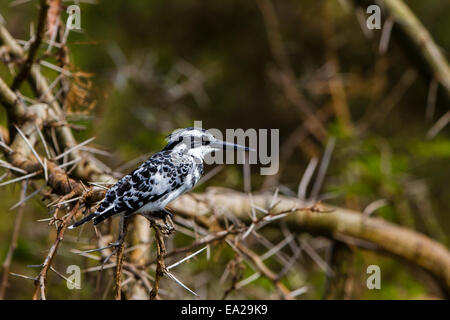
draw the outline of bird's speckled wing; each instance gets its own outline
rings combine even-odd
[[[114,186],[109,189],[103,201],[95,213],[94,225],[113,215],[124,212],[130,214],[135,212],[147,204],[152,204],[148,207],[157,209],[167,195],[174,192],[185,184],[192,174],[193,165],[192,162],[174,162],[169,151],[162,151],[154,155],[131,173],[125,176],[118,182]]]

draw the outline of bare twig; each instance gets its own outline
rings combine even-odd
[[[33,64],[36,57],[37,52],[41,44],[45,31],[45,24],[48,10],[49,6],[46,0],[40,0],[40,10],[37,29],[36,33],[36,37],[30,47],[27,58],[23,64],[21,69],[15,78],[12,85],[11,84],[11,89],[14,91],[19,88],[21,84],[27,77]]]
[[[50,268],[59,246],[63,240],[65,231],[70,223],[71,219],[79,210],[80,202],[77,202],[69,213],[59,226],[58,229],[55,241],[49,250],[47,255],[42,266],[42,268],[35,282],[36,288],[33,296],[33,300],[37,300],[39,298],[45,301],[46,297],[45,293],[47,273]]]
[[[446,91],[448,96],[450,97],[450,67],[445,57],[442,52],[436,44],[428,31],[405,3],[401,0],[384,0],[383,2],[390,14],[397,23],[405,32],[409,38],[416,46],[418,50],[424,58],[425,61],[437,80],[442,84]]]
[[[94,137],[92,137],[72,147],[55,157],[53,160],[58,160],[62,158],[73,151],[78,149],[87,144],[91,142],[96,138]]]
[[[120,238],[118,247],[117,252],[117,260],[115,274],[115,292],[114,299],[117,300],[121,300],[121,284],[122,270],[124,250],[124,244],[126,236],[128,223],[129,223],[129,218],[125,217],[124,217],[122,218],[121,219],[120,234]]]
[[[167,270],[169,270],[175,267],[192,258],[206,249],[207,249],[206,245],[205,247],[189,255],[173,264],[167,267]]]
[[[167,272],[164,259],[165,253],[166,255],[166,250],[163,235],[161,231],[158,226],[157,226],[152,223],[151,225],[154,231],[155,235],[157,250],[157,264],[154,283],[152,291],[150,293],[150,300],[153,300],[157,298],[161,279]]]
[[[297,195],[299,199],[305,200],[307,198],[306,193],[307,195],[307,188],[311,179],[312,176],[318,163],[318,159],[316,158],[312,158],[308,164],[308,165],[305,171],[299,184],[298,191]]]
[[[429,130],[427,133],[427,138],[431,139],[437,136],[442,129],[450,122],[450,111],[447,111]]]
[[[385,22],[382,29],[382,34],[380,40],[379,46],[379,50],[380,54],[385,54],[387,51],[390,39],[392,29],[395,21],[392,17],[389,17]]]
[[[320,190],[328,168],[334,148],[336,141],[337,140],[333,137],[332,136],[327,144],[324,154],[322,158],[317,177],[312,190],[311,193],[311,197],[314,201],[318,198]]]

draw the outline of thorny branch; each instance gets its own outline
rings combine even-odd
[[[322,204],[317,207],[308,207],[305,202],[294,198],[279,196],[279,202],[276,207],[275,213],[293,211],[284,218],[291,230],[323,235],[338,240],[342,240],[341,235],[371,243],[387,252],[398,256],[425,269],[439,279],[445,291],[450,291],[450,252],[441,244],[419,233],[393,224],[378,218],[366,217],[359,213],[348,209],[334,207]],[[201,225],[208,226],[208,220],[204,215],[212,211],[211,206],[222,208],[223,212],[227,212],[245,221],[249,222],[248,212],[250,212],[252,207],[251,202],[247,195],[220,188],[213,188],[203,195],[196,195],[197,201],[184,195],[170,204],[170,208],[178,214],[194,220]],[[272,194],[261,194],[253,196],[254,205],[263,208],[269,204],[272,197]],[[222,221],[226,216],[221,216]]]
[[[52,262],[56,255],[58,248],[62,241],[64,236],[65,231],[69,225],[71,221],[73,216],[78,212],[79,208],[79,201],[77,203],[62,222],[58,228],[58,229],[55,241],[49,250],[47,255],[42,265],[42,268],[38,276],[35,281],[36,288],[32,298],[35,300],[39,299],[46,300],[46,283],[47,275],[48,271],[51,267]]]
[[[115,300],[121,300],[121,288],[122,268],[124,256],[124,248],[125,240],[127,232],[129,220],[130,219],[126,217],[122,217],[123,221],[121,221],[120,240],[117,251],[115,277]]]
[[[63,168],[73,162],[76,168],[76,176],[89,180],[114,182],[115,178],[105,174],[97,165],[98,161],[86,152],[81,151],[80,145],[76,143],[58,100],[52,93],[53,92],[34,61],[42,39],[41,32],[45,27],[41,23],[46,7],[43,5],[40,16],[38,33],[28,54],[26,62],[16,78],[15,86],[19,86],[22,79],[27,77],[36,95],[44,104],[34,105],[28,108],[19,96],[9,88],[0,77],[0,101],[6,109],[10,120],[21,124],[19,130],[25,134],[25,139],[16,137],[10,146],[2,143],[5,155],[14,170],[21,170],[25,173],[31,173],[15,180],[20,181],[28,177],[44,178],[54,194],[64,196],[57,201],[61,203],[77,198],[82,199],[71,205],[90,208],[104,196],[104,189],[84,186],[81,182],[68,176]],[[58,227],[57,237],[48,254],[38,278],[37,285],[40,289],[33,297],[45,298],[45,285],[46,275],[64,235],[65,228],[70,224],[68,219],[78,214],[79,210],[72,210]],[[0,41],[18,61],[25,61],[25,52],[7,30],[4,25],[0,23]],[[31,154],[36,154],[34,146],[39,140],[43,143],[49,158],[49,149],[54,156],[60,148],[66,149],[68,159],[62,159],[65,163],[59,165],[55,159],[31,157]],[[52,141],[46,142],[41,130],[45,130],[48,136],[52,137]],[[58,206],[55,216],[57,225],[57,212],[60,208]],[[42,163],[46,164],[42,171]]]
[[[157,248],[157,262],[156,260],[157,265],[156,270],[154,283],[152,291],[150,293],[150,300],[153,300],[157,298],[161,279],[167,272],[165,264],[164,258],[166,254],[166,249],[163,235],[159,227],[152,223],[152,227],[155,233],[156,244]]]
[[[450,66],[447,61],[440,48],[436,44],[428,31],[405,3],[400,0],[384,0],[383,3],[396,22],[405,32],[409,38],[417,47],[427,63],[434,76],[442,85],[445,89],[449,98],[450,98]]]

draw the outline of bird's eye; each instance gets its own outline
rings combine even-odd
[[[202,140],[202,145],[204,145],[205,146],[210,144],[211,142],[208,140]]]

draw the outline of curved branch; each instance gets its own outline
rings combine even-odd
[[[421,57],[434,78],[443,86],[449,99],[450,97],[450,68],[449,64],[441,50],[429,32],[406,4],[401,0],[382,0],[382,2],[389,15],[393,18],[396,24],[403,32],[405,36],[417,49],[417,54]],[[366,8],[369,2],[365,0],[354,0],[355,4],[361,7]]]
[[[409,38],[419,49],[423,57],[434,76],[443,86],[446,90],[448,96],[450,97],[450,67],[446,59],[428,31],[404,2],[400,0],[382,0],[390,14],[401,28],[402,28]]]
[[[298,199],[278,196],[279,202],[271,212],[274,214],[294,210],[284,218],[293,230],[300,232],[308,232],[322,235],[339,240],[343,236],[351,237],[375,244],[379,247],[390,253],[407,260],[423,268],[440,280],[447,293],[450,292],[450,253],[446,247],[422,234],[399,226],[379,218],[367,217],[356,211],[321,204],[319,211],[316,207],[310,208],[305,208],[306,204]],[[250,222],[249,212],[251,212],[250,199],[246,194],[220,188],[213,188],[202,194],[196,194],[194,198],[188,195],[182,196],[170,204],[170,208],[179,214],[195,219],[198,224],[205,225],[208,220],[204,215],[211,212],[212,207],[215,212],[227,212],[233,214],[243,221]],[[269,207],[273,195],[264,193],[252,196],[254,205],[263,208]]]

